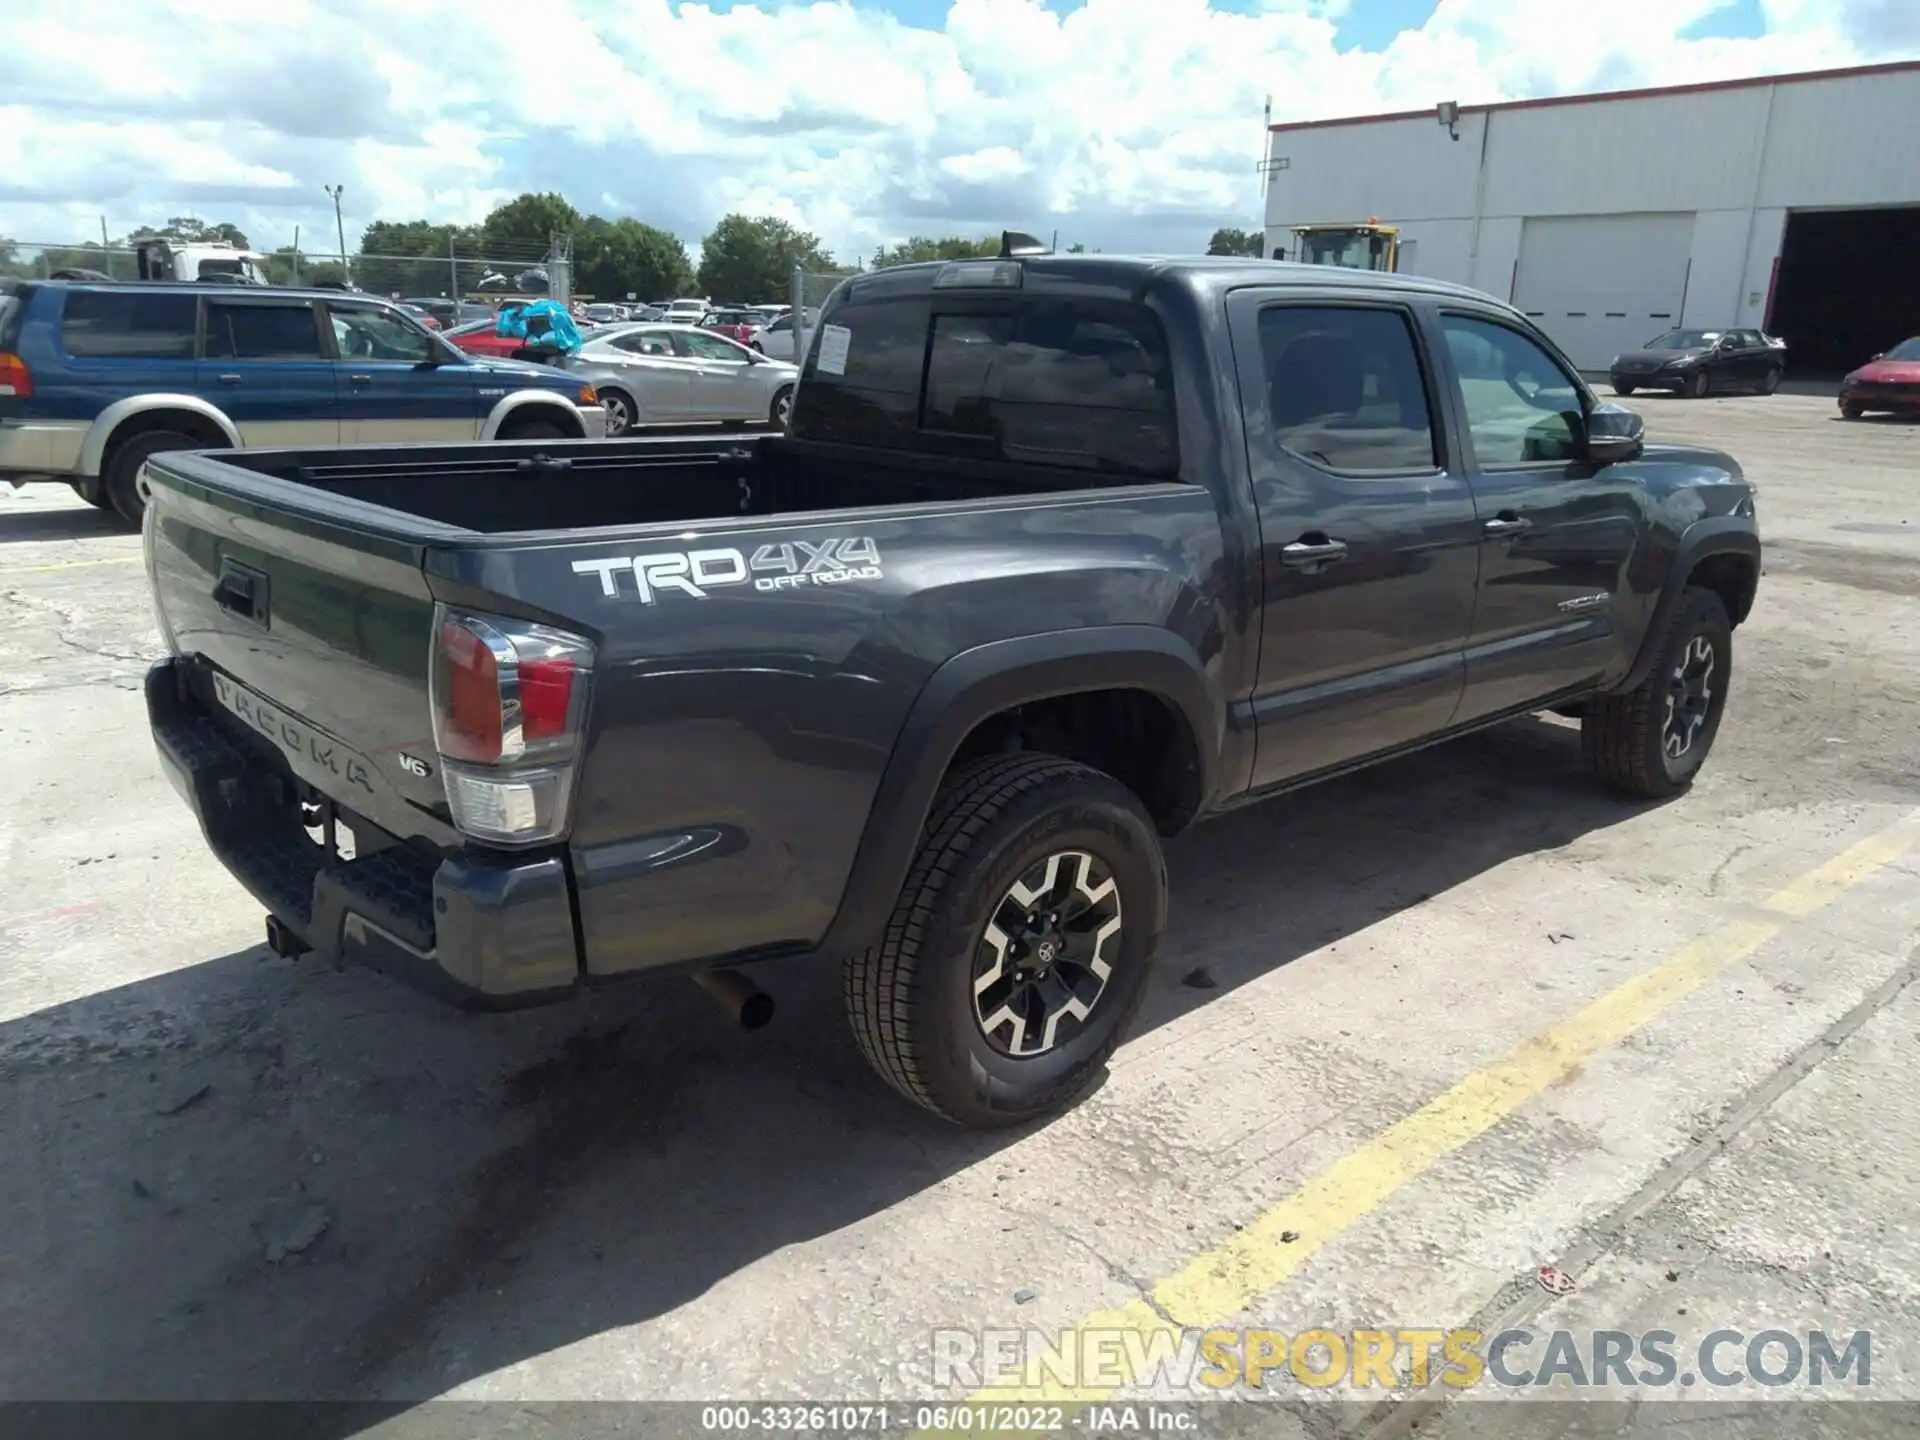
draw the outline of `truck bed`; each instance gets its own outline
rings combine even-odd
[[[324,450],[254,450],[221,454],[222,468],[279,479],[465,531],[493,534],[771,516],[798,512],[932,503],[1099,488],[1135,481],[1081,469],[1051,469],[918,455],[890,458],[875,450],[792,440],[777,433],[739,432],[727,435],[655,436],[622,440],[332,448]]]

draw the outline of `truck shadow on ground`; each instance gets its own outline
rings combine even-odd
[[[775,1253],[873,1218],[1021,1138],[955,1131],[907,1106],[868,1073],[847,1036],[831,966],[766,974],[783,1013],[767,1033],[737,1035],[692,985],[663,981],[519,1016],[454,1016],[370,974],[313,971],[247,951],[0,1026],[0,1144],[0,1327],[24,1339],[0,1354],[0,1398],[387,1399],[404,1406],[591,1336],[666,1314]],[[1173,921],[1137,1035],[1515,857],[1558,847],[1639,813],[1587,780],[1573,728],[1544,720],[1520,722],[1203,825],[1172,845]],[[606,1384],[692,1394],[730,1384],[698,1367],[730,1352],[718,1341],[673,1373],[626,1374]],[[276,1418],[276,1434],[354,1435],[368,1414],[318,1408]],[[754,1330],[752,1344],[803,1346]],[[1201,964],[1214,988],[1182,983]]]
[[[0,544],[25,541],[60,541],[133,533],[113,512],[86,506],[81,508],[30,509],[11,512],[0,508]]]

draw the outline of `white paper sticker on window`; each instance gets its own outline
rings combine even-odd
[[[817,367],[820,373],[838,376],[845,373],[851,337],[851,332],[847,327],[829,324],[823,327],[818,355]]]

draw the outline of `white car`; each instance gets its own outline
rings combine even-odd
[[[751,347],[770,358],[791,362],[795,359],[793,315],[790,310],[769,321],[753,340]],[[808,310],[806,320],[810,332],[818,320],[818,311]]]
[[[704,317],[711,307],[710,302],[704,299],[683,298],[674,300],[666,307],[665,320],[669,323],[694,325]]]
[[[588,373],[607,412],[607,435],[621,435],[634,426],[721,421],[787,424],[798,371],[790,364],[772,360],[718,334],[687,325],[639,324],[596,329],[566,364]]]

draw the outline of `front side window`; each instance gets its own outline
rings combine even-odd
[[[207,308],[206,358],[212,360],[283,361],[317,361],[324,358],[312,308],[307,304],[240,304],[210,299]]]
[[[1478,464],[1487,467],[1546,462],[1565,462],[1578,458],[1578,440],[1583,422],[1583,403],[1578,385],[1538,343],[1508,326],[1460,315],[1446,315],[1442,323],[1455,360],[1467,427]]]
[[[60,338],[65,351],[74,357],[193,359],[197,321],[197,296],[167,291],[146,292],[74,290],[65,295]]]
[[[1281,448],[1327,469],[1350,473],[1403,473],[1436,469],[1435,441],[1422,369],[1407,315],[1394,309],[1276,305],[1260,311],[1259,334],[1272,436]]]
[[[425,333],[388,312],[372,309],[330,307],[330,316],[337,349],[341,359],[349,361],[360,360],[415,364],[424,364],[434,357],[432,342]]]

